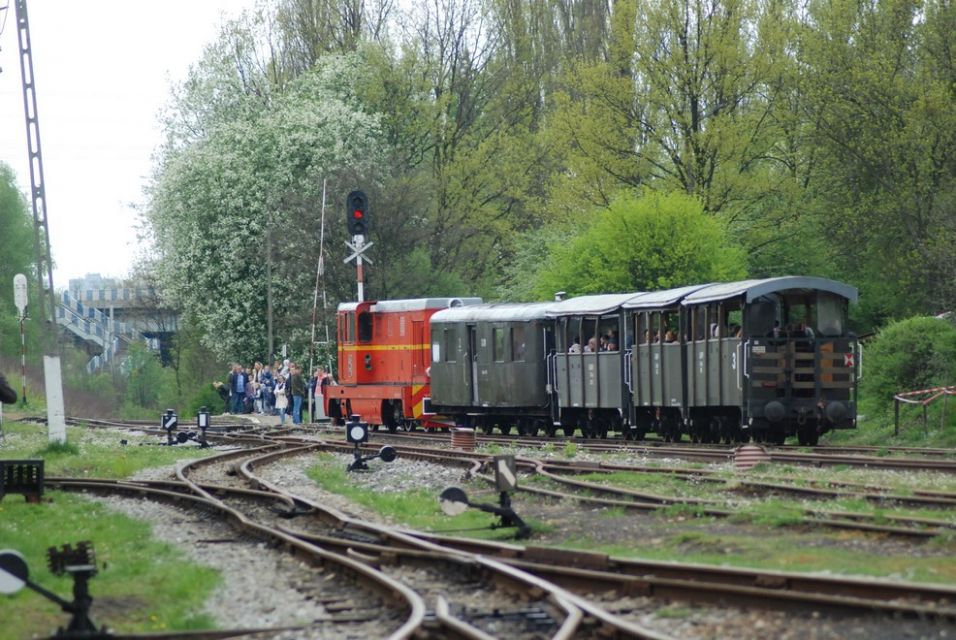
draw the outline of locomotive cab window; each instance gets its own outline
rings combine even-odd
[[[355,342],[355,332],[354,328],[355,324],[355,318],[354,313],[350,312],[345,314],[344,319],[343,337],[345,343],[350,344]]]
[[[359,342],[369,342],[372,340],[373,332],[373,323],[372,314],[366,311],[358,314],[358,338]]]

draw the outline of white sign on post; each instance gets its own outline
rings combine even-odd
[[[13,277],[14,293],[14,301],[21,318],[25,316],[25,310],[28,302],[27,287],[27,277],[23,274],[18,274]]]
[[[48,356],[44,355],[44,372],[48,420],[48,438],[50,443],[66,443],[66,431],[60,358],[56,356]]]

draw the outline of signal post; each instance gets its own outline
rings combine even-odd
[[[342,261],[348,263],[355,258],[357,271],[357,302],[364,302],[364,280],[363,253],[372,246],[373,242],[365,243],[365,238],[369,229],[369,214],[368,199],[364,192],[357,190],[348,194],[346,205],[348,231],[352,238],[352,242],[345,241],[346,246],[354,252]],[[366,256],[365,260],[372,264],[372,260]]]

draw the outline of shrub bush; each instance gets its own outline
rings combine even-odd
[[[876,406],[886,409],[892,406],[894,394],[901,391],[916,390],[939,386],[956,384],[956,326],[949,322],[931,317],[919,316],[891,323],[884,327],[866,350],[864,377],[862,381],[862,390]]]

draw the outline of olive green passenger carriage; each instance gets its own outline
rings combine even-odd
[[[550,403],[545,381],[548,352],[554,347],[549,323],[543,313],[548,303],[524,304],[483,304],[440,311],[431,318],[432,355],[430,368],[432,412],[453,418],[456,424],[480,428],[489,434],[496,425],[505,435],[514,428],[522,435],[532,435],[540,431],[553,432]]]
[[[627,361],[628,345],[634,341],[631,328],[625,321],[623,305],[643,293],[625,293],[582,296],[550,304],[546,312],[553,321],[557,347],[550,357],[548,382],[550,390],[556,398],[554,419],[570,437],[578,427],[585,436],[605,437],[608,432],[619,431],[628,436],[634,432],[625,428],[629,423],[630,392],[627,386],[628,365]],[[609,342],[608,337],[615,339],[615,343]]]
[[[861,356],[856,338],[847,330],[847,306],[858,298],[856,288],[819,277],[786,277],[689,286],[657,292],[592,295],[548,303],[479,305],[437,312],[432,318],[432,362],[430,371],[433,411],[456,418],[456,423],[508,432],[515,426],[522,435],[561,428],[566,436],[580,429],[585,436],[603,437],[614,430],[637,440],[652,431],[670,441],[686,434],[700,442],[756,440],[778,442],[796,434],[802,444],[813,444],[827,430],[855,427],[855,396]]]
[[[624,305],[637,340],[632,351],[630,384],[634,409],[631,420],[639,436],[652,429],[667,439],[679,438],[681,433],[688,433],[695,441],[709,442],[753,439],[781,443],[787,436],[796,435],[802,444],[814,444],[824,431],[855,427],[855,394],[860,362],[858,341],[847,329],[847,305],[857,300],[856,288],[823,278],[792,276],[690,287],[638,297]]]

